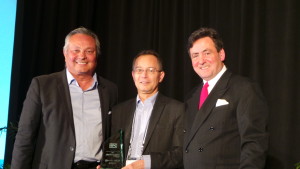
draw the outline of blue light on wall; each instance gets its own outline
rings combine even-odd
[[[10,91],[11,73],[12,64],[13,50],[14,38],[15,26],[16,12],[17,0],[0,0],[0,57],[0,64],[1,62],[0,71],[0,78],[1,76],[0,85],[0,127],[4,127],[7,125],[8,111]],[[2,167],[4,159],[6,135],[7,134],[2,132],[0,135],[0,167]]]

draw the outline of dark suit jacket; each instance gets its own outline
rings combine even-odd
[[[48,75],[45,75],[33,78],[25,99],[19,123],[19,127],[14,146],[11,169],[41,169],[45,168],[50,169],[71,169],[74,160],[76,143],[72,108],[70,94],[67,81],[66,70]],[[108,113],[113,105],[117,103],[117,88],[115,84],[101,77],[98,77],[98,88],[100,99],[102,115],[102,124],[104,140],[109,134],[109,117]]]
[[[245,78],[233,74],[227,70],[222,76],[214,87],[199,111],[197,108],[199,100],[199,95],[203,84],[195,89],[192,93],[186,100],[186,115],[184,127],[185,128],[184,141],[184,165],[185,169],[246,169],[260,169],[264,168],[266,156],[266,152],[268,148],[268,135],[266,129],[267,125],[268,113],[266,102],[257,84]],[[229,104],[216,107],[217,99],[225,99]]]
[[[175,100],[158,93],[158,95],[152,111],[145,141],[143,155],[151,155],[151,169],[159,169],[178,168],[182,167],[182,153],[183,131],[183,124],[184,104]],[[135,111],[136,107],[136,98],[134,98],[118,105],[113,107],[112,116],[112,134],[117,133],[119,129],[123,129],[125,133],[124,143],[125,147],[125,157],[126,159],[129,146],[131,136],[132,124]]]

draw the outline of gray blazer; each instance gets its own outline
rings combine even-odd
[[[257,84],[245,78],[233,74],[227,70],[218,81],[200,110],[197,109],[199,98],[199,94],[203,84],[199,87],[195,88],[187,98],[185,103],[186,105],[186,115],[184,127],[185,129],[183,150],[184,152],[184,165],[185,169],[247,169],[260,169],[264,168],[267,149],[268,151],[268,135],[267,130],[268,112],[266,102]],[[220,106],[216,106],[217,102],[224,104]]]
[[[183,126],[184,104],[173,99],[167,97],[159,93],[156,100],[155,104],[153,108],[145,141],[143,155],[151,155],[151,169],[159,169],[180,168],[183,166],[182,159]],[[125,147],[125,158],[127,155],[131,135],[132,125],[133,119],[136,107],[136,98],[134,98],[118,105],[113,107],[112,116],[112,134],[117,133],[119,129],[123,129],[125,133],[124,143]]]
[[[71,169],[74,160],[76,143],[75,136],[73,116],[70,94],[67,81],[66,70],[48,75],[44,75],[33,78],[25,99],[19,123],[19,127],[14,146],[11,169]],[[115,84],[101,77],[98,77],[98,88],[100,99],[102,114],[101,113],[103,123],[102,126],[104,139],[108,137],[110,128],[109,127],[109,117],[108,113],[112,107],[117,103],[117,88]]]

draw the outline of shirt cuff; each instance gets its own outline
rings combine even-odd
[[[151,169],[151,156],[149,155],[143,155],[142,158],[143,161],[144,159],[144,165],[145,169]]]

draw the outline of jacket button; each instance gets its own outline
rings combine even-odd
[[[199,152],[203,152],[203,148],[199,148],[198,150]]]
[[[185,153],[188,153],[188,149],[187,150],[186,148]]]
[[[186,133],[186,130],[184,128],[183,133]]]
[[[210,127],[209,130],[215,130],[215,128],[214,127]]]
[[[72,146],[70,146],[70,151],[74,151],[74,147]]]

